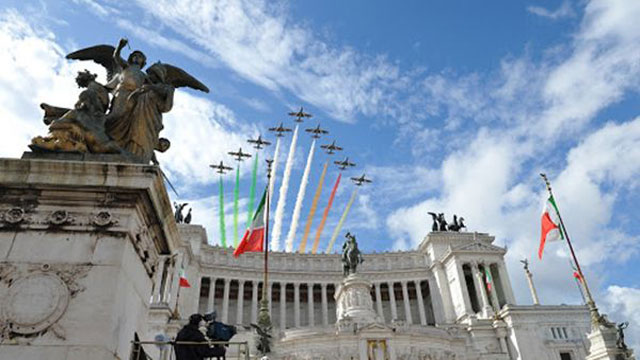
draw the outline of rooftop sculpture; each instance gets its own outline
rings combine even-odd
[[[78,74],[76,81],[81,88],[87,88],[81,92],[73,109],[41,104],[44,113],[44,123],[49,126],[49,135],[34,137],[29,147],[35,152],[68,152],[75,153],[120,154],[129,161],[148,164],[155,157],[154,150],[164,152],[170,147],[170,141],[158,136],[163,127],[162,114],[171,111],[175,88],[187,86],[200,91],[210,92],[206,86],[183,70],[175,66],[158,62],[143,70],[146,64],[146,56],[139,50],[131,52],[126,62],[121,56],[121,51],[128,43],[128,39],[121,39],[116,49],[109,45],[99,45],[79,50],[67,55],[67,59],[82,60],[91,60],[103,66],[107,72],[107,83],[103,85],[95,80],[97,76],[86,71]]]

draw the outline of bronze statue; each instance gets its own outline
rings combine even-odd
[[[184,222],[184,216],[182,213],[184,209],[188,203],[178,203],[174,202],[174,207],[175,211],[174,215],[176,223],[180,224]]]
[[[270,335],[271,327],[265,329],[253,323],[249,324],[256,330],[257,334],[257,338],[256,349],[262,354],[266,354],[271,352],[271,340],[272,336]]]
[[[453,216],[453,223],[448,225],[448,227],[447,227],[449,231],[459,232],[462,228],[467,228],[464,224],[464,219],[465,218],[461,217],[459,219],[455,213]]]
[[[87,152],[102,153],[120,153],[120,147],[105,133],[105,114],[109,101],[108,89],[94,80],[98,77],[86,70],[77,74],[76,82],[80,88],[86,88],[79,95],[78,100],[72,109],[57,107],[44,103],[39,106],[45,111],[43,122],[49,126],[49,135],[45,137],[39,136],[32,139],[31,149],[35,151],[62,151],[83,153]]]
[[[345,276],[356,273],[357,264],[361,264],[364,260],[361,253],[358,248],[355,236],[348,232],[345,236],[347,239],[343,245],[342,250],[343,274]]]
[[[438,215],[432,212],[428,212],[428,214],[432,216],[433,223],[432,224],[432,231],[434,232],[438,231],[439,228],[438,223]]]
[[[619,349],[626,350],[627,350],[627,346],[625,342],[624,335],[624,330],[628,327],[629,323],[628,322],[624,322],[617,325],[617,336],[616,345]]]
[[[94,146],[81,146],[69,141],[59,141],[56,146],[47,145],[45,141],[34,139],[32,143],[34,151],[47,151],[93,153],[119,152],[133,161],[148,164],[154,157],[154,150],[166,151],[170,145],[169,140],[158,137],[163,128],[162,114],[171,110],[175,88],[187,86],[197,90],[210,92],[206,86],[180,68],[158,62],[143,71],[146,64],[146,56],[140,50],[132,51],[126,62],[120,55],[121,51],[128,43],[128,39],[121,39],[116,49],[109,45],[99,45],[79,50],[67,55],[67,59],[82,60],[92,60],[106,68],[107,74],[107,84],[103,86],[99,84],[87,89],[103,93],[97,96],[103,108],[102,114],[91,113],[87,122],[98,124],[98,128],[103,127],[108,138],[104,139],[99,129],[89,129],[81,133],[82,137],[96,137],[105,143],[106,147]],[[60,109],[45,104],[45,124],[52,124],[56,121],[50,119],[62,115]],[[78,137],[76,129],[55,128],[56,137],[65,139]],[[113,96],[109,103],[108,92]],[[113,148],[114,142],[117,148]]]

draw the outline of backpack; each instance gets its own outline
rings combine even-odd
[[[220,322],[214,321],[210,323],[207,329],[207,337],[215,341],[229,341],[237,332],[235,326],[227,325]]]

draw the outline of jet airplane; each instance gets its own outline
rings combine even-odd
[[[274,132],[275,132],[277,137],[281,137],[285,136],[282,134],[285,132],[291,132],[292,130],[288,128],[283,127],[283,123],[280,123],[280,125],[276,127],[270,128],[267,130]]]
[[[225,172],[233,169],[232,167],[226,166],[223,163],[221,160],[219,165],[208,165],[212,168],[217,170],[215,171],[220,174],[225,174]]]
[[[246,158],[250,158],[251,156],[250,154],[244,153],[243,154],[241,147],[238,152],[228,152],[228,154],[234,156],[236,161],[243,161],[245,157]]]
[[[321,148],[326,150],[327,154],[331,154],[330,155],[335,153],[335,151],[339,151],[343,150],[343,148],[336,145],[336,141],[334,140],[331,144],[321,145]]]
[[[320,136],[324,134],[328,134],[328,131],[320,128],[320,125],[319,125],[315,128],[309,128],[304,131],[314,134],[312,136],[312,137],[317,139],[321,137]]]
[[[354,181],[354,182],[356,186],[360,186],[364,184],[365,183],[369,183],[373,182],[371,180],[366,178],[365,174],[361,175],[363,176],[357,177],[352,177],[351,180]]]
[[[356,165],[355,163],[350,162],[348,157],[346,157],[345,160],[341,161],[334,161],[334,164],[338,165],[341,170],[345,170],[348,167],[352,167]]]
[[[296,122],[302,122],[304,121],[303,118],[311,118],[312,116],[312,114],[306,113],[304,111],[302,106],[298,112],[289,112],[288,115],[296,118],[293,120]]]
[[[262,149],[264,147],[262,146],[267,146],[271,144],[271,142],[266,141],[261,138],[261,135],[259,135],[257,139],[251,139],[247,140],[249,143],[254,144],[254,148],[258,149]]]

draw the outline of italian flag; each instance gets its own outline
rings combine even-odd
[[[266,189],[260,203],[253,217],[251,225],[246,231],[240,243],[233,253],[234,257],[236,257],[245,252],[260,252],[264,251],[265,220],[265,209]]]
[[[487,266],[484,267],[485,273],[485,280],[488,291],[491,292],[492,290],[492,282],[493,282],[489,267]]]
[[[183,287],[190,288],[191,286],[186,277],[184,268],[182,266],[179,273],[179,287]]]
[[[550,196],[546,202],[542,213],[541,224],[541,235],[538,255],[541,260],[544,248],[546,241],[556,241],[564,239],[563,234],[559,226],[559,214],[554,197]]]

